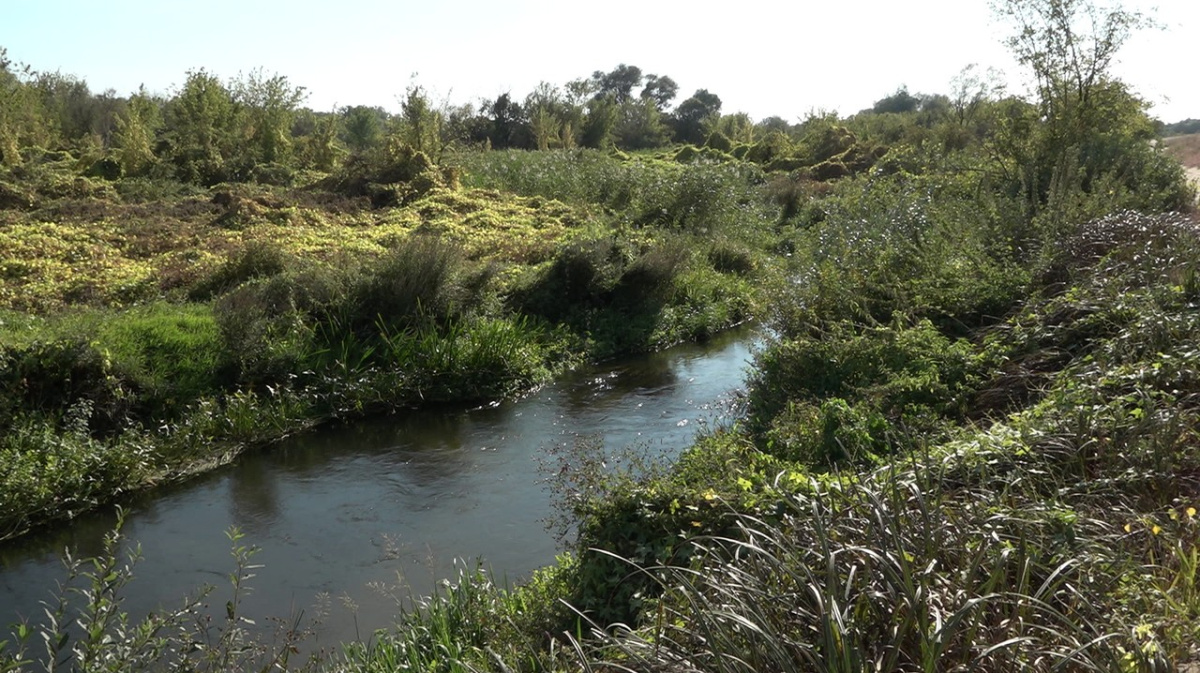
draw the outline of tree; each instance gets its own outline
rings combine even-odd
[[[638,101],[628,103],[620,107],[620,118],[615,132],[619,139],[619,146],[630,149],[640,149],[658,147],[668,144],[670,133],[662,119],[662,114],[652,97],[644,97]]]
[[[510,93],[504,93],[497,97],[493,103],[485,101],[482,107],[485,114],[489,113],[490,125],[489,138],[492,147],[501,148],[522,147],[526,120],[524,111],[520,103],[512,99]]]
[[[161,101],[155,99],[148,94],[144,87],[140,87],[137,93],[131,95],[122,112],[117,118],[114,137],[117,159],[126,175],[138,176],[146,174],[156,161],[154,150],[156,135],[162,124]]]
[[[611,145],[613,134],[620,117],[620,108],[614,98],[610,96],[599,96],[588,102],[586,116],[583,122],[580,141],[583,146],[593,148],[603,148]]]
[[[243,113],[243,133],[247,142],[243,156],[249,163],[268,162],[285,162],[289,159],[291,150],[291,129],[296,109],[306,97],[305,88],[291,85],[286,76],[280,75],[265,76],[261,69],[257,69],[233,82],[231,95]]]
[[[560,89],[546,82],[542,82],[526,97],[524,106],[535,143],[539,150],[544,150],[554,147],[574,147],[574,131],[579,128],[583,110],[568,101]]]
[[[611,96],[617,104],[624,104],[633,100],[632,92],[642,81],[642,72],[639,67],[621,64],[609,72],[595,71],[592,76],[592,80],[595,91],[594,97]]]
[[[712,126],[711,132],[720,132],[734,143],[752,144],[755,139],[755,126],[753,121],[747,113],[740,112],[730,115],[726,115],[716,118]]]
[[[700,89],[678,106],[673,115],[673,123],[676,140],[698,145],[703,143],[705,139],[704,123],[719,116],[722,102],[719,97],[704,89]]]
[[[6,49],[0,46],[0,165],[19,165],[22,160],[20,150],[25,147],[47,145],[52,138],[45,121],[45,112],[35,90],[28,82],[36,76],[29,66],[15,63],[8,58]]]
[[[388,113],[380,107],[359,106],[343,107],[340,112],[342,130],[341,139],[352,152],[363,153],[381,146],[384,135],[384,130],[389,118]]]
[[[178,177],[184,181],[211,185],[231,178],[226,162],[233,154],[238,142],[234,135],[235,107],[232,95],[216,76],[202,69],[188,72],[184,85],[168,103],[165,110],[165,135],[170,145],[170,157],[176,168]]]
[[[442,136],[444,117],[441,112],[433,106],[423,88],[419,86],[414,85],[409,87],[401,106],[401,137],[404,142],[414,149],[435,158],[440,157],[445,147]]]
[[[651,99],[660,112],[665,111],[678,93],[678,84],[670,77],[651,74],[646,76],[644,88],[639,96],[644,99]]]
[[[1060,227],[1074,219],[1099,215],[1107,208],[1132,206],[1169,207],[1184,199],[1182,191],[1170,185],[1178,177],[1164,173],[1164,163],[1155,159],[1149,142],[1154,132],[1143,103],[1109,72],[1117,53],[1135,30],[1153,25],[1142,13],[1128,11],[1118,5],[1100,8],[1089,0],[993,0],[993,10],[1013,26],[1006,44],[1033,76],[1039,123],[1013,125],[1011,129],[1025,128],[1027,135],[1001,137],[998,142],[1011,149],[1000,160],[1011,162],[1019,178],[1029,217],[1045,221],[1047,235],[1056,236]],[[1106,195],[1124,196],[1154,193],[1162,195],[1153,203],[1115,202]]]

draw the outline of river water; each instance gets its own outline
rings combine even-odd
[[[205,584],[216,586],[211,603],[223,606],[228,594],[228,575],[234,568],[226,532],[235,525],[245,534],[242,544],[255,545],[257,570],[241,613],[256,619],[327,613],[316,628],[318,642],[328,643],[368,637],[374,629],[390,626],[398,600],[429,594],[436,584],[481,559],[499,581],[517,582],[555,559],[556,541],[543,523],[552,514],[551,495],[543,482],[549,449],[573,444],[580,437],[601,437],[608,449],[637,445],[668,458],[690,443],[698,428],[720,422],[734,391],[741,385],[754,334],[742,328],[702,345],[684,345],[658,353],[587,367],[523,398],[476,409],[433,409],[325,428],[244,455],[233,464],[180,485],[160,489],[126,505],[125,536],[141,547],[142,559],[134,568],[135,579],[124,592],[124,608],[136,619],[162,605],[177,606],[184,595]],[[107,510],[82,517],[68,525],[0,546],[0,626],[41,616],[40,602],[49,600],[64,575],[61,553],[69,547],[78,555],[96,554],[116,515]]]

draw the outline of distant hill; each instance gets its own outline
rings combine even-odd
[[[1174,136],[1200,133],[1200,120],[1194,119],[1188,119],[1174,123],[1164,125],[1161,133],[1165,136]]]

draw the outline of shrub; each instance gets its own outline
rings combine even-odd
[[[691,254],[683,240],[675,239],[654,246],[634,261],[623,271],[619,280],[614,288],[613,295],[616,301],[627,306],[655,310],[668,300],[675,288],[674,283],[676,277],[690,261]]]
[[[33,413],[39,418],[53,419],[68,409],[85,402],[90,405],[89,420],[97,431],[108,432],[122,425],[129,410],[129,391],[114,374],[112,364],[94,344],[82,337],[70,336],[47,341],[37,341],[25,346],[9,345],[0,346],[0,429],[10,428],[16,419]]]
[[[282,246],[273,241],[252,240],[244,245],[242,249],[229,257],[211,274],[194,285],[189,293],[191,299],[202,301],[226,292],[251,279],[269,277],[283,272],[290,261]]]
[[[679,163],[693,163],[699,156],[699,151],[694,145],[684,145],[674,154],[673,159]]]
[[[858,330],[847,325],[836,326],[820,336],[777,341],[755,355],[755,371],[748,383],[748,427],[772,453],[797,458],[801,456],[816,458],[819,465],[827,465],[839,455],[850,457],[880,453],[886,444],[889,451],[907,448],[906,439],[910,432],[936,437],[943,422],[963,417],[966,399],[975,381],[973,351],[968,341],[947,339],[928,320],[911,327],[899,325]],[[834,449],[838,441],[847,442],[840,453]],[[895,425],[903,431],[888,431],[888,424]],[[847,438],[838,434],[849,427]],[[833,398],[846,401],[834,405]]]
[[[353,290],[352,324],[359,328],[374,325],[378,319],[390,325],[403,325],[411,323],[422,315],[442,319],[450,317],[462,308],[457,283],[464,261],[460,248],[435,236],[416,234],[405,239],[367,269]]]
[[[733,148],[733,143],[730,138],[720,131],[715,131],[708,136],[704,146],[726,154],[732,153]]]
[[[333,271],[314,267],[249,281],[215,301],[213,312],[224,345],[227,361],[233,366],[235,379],[245,385],[280,383],[303,368],[299,366],[315,345],[315,325],[348,311],[349,279]]]
[[[613,238],[576,241],[561,247],[553,259],[530,284],[515,293],[513,299],[522,310],[555,322],[563,321],[572,315],[602,306],[628,264],[629,253],[624,246]]]
[[[745,276],[751,275],[756,269],[756,264],[753,252],[749,248],[728,239],[719,239],[711,244],[707,254],[708,261],[717,272]]]

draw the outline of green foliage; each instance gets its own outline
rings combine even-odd
[[[679,104],[674,113],[672,121],[676,141],[696,145],[701,145],[706,137],[707,126],[719,118],[722,103],[719,97],[703,88],[696,91],[693,95]]]
[[[85,405],[89,408],[88,420],[95,423],[103,430],[110,431],[124,421],[124,414],[129,411],[128,391],[114,375],[112,362],[95,345],[80,337],[66,336],[55,340],[33,342],[26,345],[4,345],[0,352],[0,427],[10,428],[26,415],[35,415],[41,420],[50,420],[52,427],[58,425],[53,419],[65,410]]]
[[[256,69],[231,84],[231,94],[240,109],[242,119],[239,120],[247,146],[242,148],[242,153],[251,155],[241,160],[253,163],[286,163],[291,157],[291,130],[296,109],[306,96],[304,87],[294,87],[285,76],[277,74],[268,77],[261,69]]]
[[[1045,237],[1052,239],[1076,221],[1098,217],[1115,208],[1130,207],[1169,210],[1189,206],[1191,195],[1177,168],[1153,157],[1159,151],[1149,146],[1155,132],[1145,113],[1145,103],[1131,94],[1127,86],[1111,77],[1111,66],[1118,52],[1134,31],[1147,25],[1145,16],[1119,7],[1099,7],[1087,1],[1011,0],[997,5],[996,11],[1014,26],[1008,45],[1020,62],[1031,70],[1037,83],[1036,122],[1029,118],[1002,125],[998,137],[999,156],[1026,200],[1027,216],[1036,220]]]
[[[216,76],[201,69],[189,72],[182,88],[165,106],[166,125],[165,136],[171,147],[170,157],[180,181],[210,185],[228,181],[235,173],[227,163],[234,155],[236,114],[233,95]]]
[[[814,338],[797,338],[773,343],[756,356],[755,371],[748,384],[748,429],[759,437],[768,452],[819,467],[837,466],[843,459],[853,461],[911,448],[912,436],[937,437],[944,420],[962,418],[966,396],[974,379],[972,349],[966,341],[947,339],[927,321],[910,327],[896,325],[858,331],[840,324]]]
[[[596,149],[603,149],[609,147],[613,141],[613,135],[620,117],[620,108],[615,101],[607,97],[597,97],[588,102],[586,116],[581,127],[580,144],[584,147]]]
[[[158,304],[123,314],[121,318],[102,325],[97,334],[97,343],[111,360],[114,373],[129,383],[149,408],[147,416],[158,416],[168,410],[174,410],[220,386],[219,372],[223,351],[218,329],[211,313],[206,307],[185,307]]]
[[[446,144],[443,138],[444,119],[441,112],[433,108],[428,96],[422,88],[414,85],[409,87],[401,106],[399,136],[404,144],[431,157],[440,158],[445,150]]]
[[[161,113],[161,102],[152,98],[141,88],[138,93],[131,96],[126,104],[122,115],[117,117],[114,135],[114,143],[117,149],[117,157],[125,176],[145,176],[158,160],[154,152],[155,136],[162,124]]]
[[[452,317],[466,309],[457,284],[463,262],[461,249],[434,236],[414,235],[394,248],[358,282],[352,292],[352,314],[351,323],[359,327],[381,321],[386,324],[404,327],[424,317],[443,319]]]
[[[721,152],[728,153],[733,149],[733,144],[729,137],[720,131],[715,131],[710,134],[705,142],[705,147],[714,149]]]

